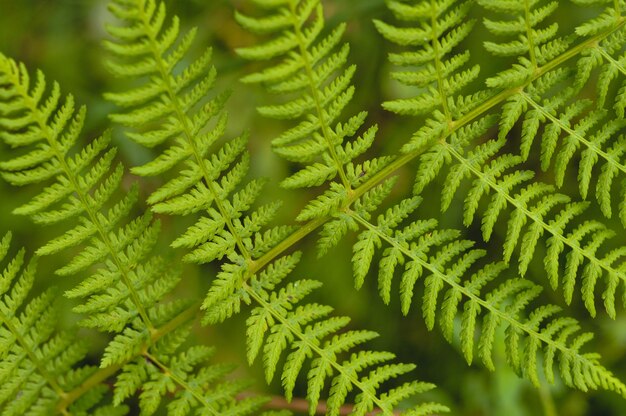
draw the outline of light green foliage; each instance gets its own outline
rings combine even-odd
[[[55,302],[56,292],[51,289],[33,298],[28,298],[35,279],[36,260],[26,261],[23,248],[13,259],[7,257],[10,248],[11,234],[5,234],[0,243],[0,261],[2,265],[0,276],[0,357],[3,363],[0,367],[0,383],[2,387],[0,397],[0,412],[3,416],[18,415],[47,416],[54,413],[58,402],[67,392],[83,383],[96,369],[91,366],[83,366],[78,364],[86,355],[87,346],[68,333],[57,331],[57,306]],[[68,410],[74,415],[125,415],[129,409],[125,406],[116,407],[101,404],[101,400],[108,389],[105,385],[94,386],[89,397],[83,397],[72,405]]]
[[[595,315],[594,290],[597,279],[606,271],[607,287],[603,297],[609,314],[615,316],[615,292],[622,275],[620,251],[609,252],[603,260],[596,256],[596,250],[611,233],[603,224],[584,222],[566,235],[566,225],[586,207],[555,191],[552,186],[530,183],[535,175],[518,167],[524,159],[510,154],[494,157],[505,141],[490,141],[465,157],[463,147],[487,133],[498,119],[492,115],[476,119],[484,104],[494,98],[494,92],[487,91],[465,96],[461,91],[478,77],[479,67],[469,65],[469,51],[458,53],[455,49],[471,32],[474,23],[467,18],[471,2],[439,1],[407,2],[389,1],[389,8],[410,26],[395,26],[379,21],[374,22],[382,35],[396,44],[412,47],[410,51],[390,55],[391,63],[408,69],[391,75],[402,84],[419,89],[418,97],[391,101],[382,105],[388,110],[404,115],[427,116],[425,124],[402,149],[405,154],[422,154],[414,190],[419,195],[447,163],[454,162],[442,191],[444,209],[450,205],[463,179],[469,176],[474,182],[466,198],[465,223],[470,226],[482,196],[494,192],[482,221],[485,240],[490,238],[499,215],[509,203],[514,206],[505,243],[505,262],[509,261],[516,246],[520,244],[519,270],[525,275],[539,239],[544,233],[551,234],[551,249],[546,259],[552,285],[558,285],[559,257],[566,245],[569,251],[564,282],[566,300],[571,301],[575,279],[584,280],[583,297],[590,312]],[[371,215],[391,192],[394,180],[373,187],[368,180],[354,195],[353,185],[339,178],[324,193],[309,203],[296,219],[301,221],[333,218],[325,224],[318,244],[320,255],[330,251],[349,230],[360,231],[352,259],[356,288],[362,287],[377,251],[385,241],[391,245],[382,255],[378,286],[383,300],[389,304],[393,275],[397,266],[405,266],[400,286],[402,310],[406,315],[413,300],[416,282],[426,273],[422,307],[427,326],[433,328],[437,309],[442,308],[442,326],[447,339],[452,341],[458,307],[467,296],[460,324],[462,350],[468,362],[472,361],[476,322],[483,308],[488,311],[484,319],[485,330],[479,349],[483,363],[493,369],[492,350],[497,326],[506,322],[509,342],[508,360],[518,373],[539,384],[537,356],[544,342],[546,378],[553,381],[552,364],[556,353],[563,360],[560,369],[566,384],[584,389],[601,385],[621,392],[624,386],[590,356],[577,352],[585,335],[570,340],[573,350],[568,345],[568,338],[579,324],[567,317],[544,322],[547,337],[536,337],[542,321],[554,314],[556,306],[539,307],[536,318],[530,310],[523,316],[525,306],[537,297],[539,288],[521,279],[508,280],[482,295],[483,286],[500,277],[503,265],[489,264],[461,284],[463,276],[485,252],[471,248],[476,244],[459,238],[459,231],[438,229],[436,220],[418,220],[401,229],[400,224],[415,211],[420,198],[408,199],[392,208],[373,225]],[[311,163],[286,181],[288,186],[318,186],[341,175],[341,163],[335,160],[324,132],[332,130],[323,115],[334,114],[334,105],[322,97],[336,89],[322,60],[327,46],[323,40],[315,50],[316,33],[322,32],[321,9],[312,20],[306,18],[316,2],[285,1],[265,5],[273,14],[254,17],[237,13],[237,20],[248,30],[273,37],[264,43],[238,50],[243,57],[256,60],[272,60],[280,56],[279,64],[245,77],[243,81],[263,83],[271,93],[294,93],[285,104],[259,108],[261,115],[298,120],[312,114],[274,141],[276,152],[298,162]],[[480,3],[499,12],[523,13],[530,22],[518,19],[512,22],[486,21],[488,28],[500,34],[520,34],[520,40],[505,44],[488,43],[487,48],[504,56],[530,55],[514,68],[486,81],[489,87],[515,86],[532,78],[537,68],[566,50],[570,42],[555,37],[557,25],[542,29],[535,28],[556,9],[556,2],[535,9],[539,2],[485,2]],[[524,109],[504,106],[501,138],[511,129]],[[302,154],[282,148],[296,132],[295,139],[306,143]],[[575,378],[581,365],[596,368],[592,377]],[[301,155],[315,156],[324,148],[325,164],[312,162]],[[572,351],[586,363],[569,366]],[[443,306],[439,305],[438,294],[448,285]],[[330,51],[340,37],[331,31]],[[588,261],[579,277],[577,271],[581,260]],[[606,379],[596,384],[595,376]],[[524,232],[525,223],[532,222]],[[591,242],[581,241],[591,236]]]
[[[297,254],[279,260],[259,275],[253,277],[243,297],[253,300],[259,305],[252,310],[247,322],[248,358],[251,363],[262,354],[267,382],[271,382],[279,368],[277,367],[282,355],[289,350],[280,377],[288,400],[291,400],[297,379],[309,357],[314,357],[307,374],[307,398],[310,403],[310,411],[312,415],[326,385],[330,385],[327,414],[337,416],[350,391],[357,390],[353,415],[365,415],[376,408],[382,410],[384,414],[391,414],[400,401],[433,388],[431,384],[414,381],[405,382],[388,391],[382,389],[381,384],[402,376],[414,369],[414,365],[393,363],[394,353],[356,349],[378,335],[373,331],[347,330],[350,318],[331,316],[332,307],[315,303],[297,304],[322,283],[311,280],[298,280],[278,288],[301,257]],[[407,409],[408,414],[426,414],[433,411],[446,412],[446,406],[430,403]]]
[[[365,227],[354,247],[355,278],[359,287],[372,265],[375,252],[385,246],[379,266],[378,283],[380,295],[388,304],[395,270],[403,268],[400,286],[400,297],[403,313],[408,315],[417,282],[422,279],[425,286],[422,303],[422,311],[427,327],[432,330],[436,322],[439,309],[439,324],[446,339],[452,341],[455,334],[459,334],[461,351],[470,365],[476,352],[487,368],[494,369],[493,352],[497,329],[501,326],[506,328],[507,361],[519,375],[527,378],[536,385],[540,384],[538,372],[543,368],[545,379],[554,382],[553,366],[557,365],[565,384],[584,390],[602,387],[624,394],[626,388],[613,374],[598,363],[596,354],[580,352],[580,348],[592,337],[592,333],[579,333],[580,327],[576,320],[568,317],[554,317],[560,308],[554,305],[540,306],[527,311],[527,305],[537,298],[541,288],[522,278],[501,278],[506,266],[501,263],[489,263],[472,273],[468,272],[487,254],[484,250],[474,248],[474,242],[459,239],[459,230],[437,229],[437,220],[417,220],[402,226],[419,205],[420,198],[413,198],[388,209],[384,215],[380,215],[375,225],[356,214],[353,218]],[[544,362],[538,362],[543,353]],[[491,283],[494,288],[485,290]],[[493,285],[500,278],[502,283]],[[482,315],[482,326],[478,321]]]
[[[469,51],[458,52],[454,49],[470,34],[475,23],[467,18],[471,2],[435,1],[406,2],[393,0],[387,3],[390,9],[399,20],[406,21],[408,25],[394,26],[382,21],[375,21],[376,27],[385,38],[394,43],[411,47],[411,51],[390,54],[389,58],[392,63],[408,70],[393,72],[392,77],[405,85],[422,89],[426,91],[413,98],[392,100],[383,104],[384,109],[400,114],[415,116],[427,115],[428,119],[425,124],[401,150],[406,153],[418,150],[430,143],[435,138],[447,132],[453,119],[459,119],[489,97],[490,92],[481,92],[474,95],[460,95],[461,90],[476,79],[479,73],[479,66],[469,64],[470,56]],[[409,70],[417,66],[418,70]]]
[[[130,212],[137,198],[137,189],[133,188],[124,196],[112,202],[121,184],[123,169],[121,165],[113,166],[114,149],[109,148],[109,133],[76,151],[74,147],[80,135],[85,115],[84,107],[76,112],[71,94],[62,103],[59,86],[54,84],[48,95],[44,76],[39,71],[36,82],[32,85],[26,68],[2,56],[0,63],[0,82],[3,88],[3,116],[0,123],[5,129],[3,139],[14,147],[25,147],[28,152],[4,163],[2,175],[10,183],[18,185],[45,183],[42,191],[30,201],[16,210],[18,214],[28,215],[36,222],[46,224],[72,221],[76,225],[38,250],[39,255],[49,255],[77,246],[82,246],[72,261],[55,272],[60,275],[65,276],[81,272],[95,265],[99,265],[92,275],[66,294],[72,298],[84,298],[84,303],[76,307],[75,311],[86,315],[83,325],[105,331],[119,332],[128,325],[147,332],[153,325],[149,311],[164,293],[169,292],[178,281],[177,273],[165,272],[162,261],[157,258],[150,258],[149,254],[157,239],[159,225],[151,221],[150,214],[129,221]]]
[[[557,23],[545,23],[558,7],[559,1],[543,2],[539,0],[526,0],[515,2],[504,0],[478,0],[478,4],[498,14],[498,20],[485,17],[483,22],[487,29],[496,36],[506,38],[507,42],[484,42],[485,49],[494,55],[518,57],[518,62],[514,66],[487,80],[487,85],[496,88],[509,87],[513,85],[519,85],[530,79],[539,68],[569,49],[571,39],[557,35],[559,28]],[[503,20],[499,20],[501,16],[506,16]]]
[[[595,288],[598,280],[603,276],[606,280],[606,288],[601,296],[609,316],[615,317],[616,290],[626,278],[623,249],[608,250],[616,234],[600,221],[584,221],[580,219],[590,204],[580,201],[572,201],[570,197],[555,191],[554,186],[535,180],[534,172],[522,169],[520,156],[510,154],[496,155],[505,143],[501,140],[486,142],[466,153],[463,143],[457,143],[458,135],[453,135],[450,144],[443,142],[434,146],[421,157],[420,171],[429,170],[432,176],[421,175],[418,184],[420,192],[441,170],[441,165],[435,166],[431,163],[436,157],[453,163],[444,179],[442,193],[442,211],[448,210],[462,188],[463,182],[468,179],[472,182],[464,199],[464,221],[467,226],[471,225],[478,213],[481,200],[485,198],[488,202],[483,213],[479,215],[483,239],[489,241],[494,229],[510,205],[511,211],[506,219],[507,231],[503,246],[503,259],[509,262],[515,250],[519,245],[519,273],[524,276],[536,252],[537,245],[546,235],[548,248],[543,261],[550,284],[555,290],[561,283],[567,304],[571,303],[576,282],[582,282],[581,292],[588,311],[595,317]],[[560,256],[566,252],[565,273],[561,275]]]
[[[144,414],[153,414],[158,408],[163,396],[173,395],[172,399],[167,405],[168,415],[190,415],[194,414],[211,416],[226,415],[246,415],[255,413],[268,399],[261,397],[250,397],[239,400],[234,399],[249,384],[237,379],[231,380],[225,379],[235,368],[222,364],[211,364],[207,361],[212,357],[214,350],[206,346],[198,345],[187,348],[182,347],[189,335],[190,328],[184,325],[169,333],[153,345],[150,353],[138,357],[123,366],[115,385],[114,403],[118,404],[137,393]]]
[[[175,177],[155,191],[148,199],[154,212],[172,215],[185,215],[203,211],[203,216],[173,243],[173,247],[186,247],[194,249],[184,259],[198,263],[206,263],[228,256],[231,261],[237,261],[237,251],[252,253],[252,257],[258,257],[282,239],[289,231],[288,227],[271,228],[262,233],[262,229],[272,220],[280,205],[276,203],[250,210],[263,188],[263,182],[258,180],[244,182],[249,166],[249,156],[246,150],[247,137],[242,136],[216,146],[226,127],[227,115],[222,111],[225,95],[219,95],[212,99],[207,99],[216,76],[215,68],[210,65],[210,50],[186,66],[176,75],[173,70],[180,65],[192,43],[195,31],[180,36],[178,18],[174,17],[171,23],[166,23],[164,2],[115,1],[110,4],[111,11],[123,22],[123,26],[107,26],[116,41],[105,42],[106,47],[115,53],[117,59],[108,61],[115,74],[127,77],[141,77],[143,82],[135,89],[121,93],[109,93],[105,96],[116,104],[127,108],[126,112],[112,116],[113,120],[136,130],[128,132],[130,138],[145,146],[164,146],[158,158],[132,171],[143,176],[159,175],[173,169],[177,172]],[[142,62],[154,62],[139,71]]]
[[[528,158],[534,141],[543,124],[543,132],[541,136],[541,166],[543,170],[548,170],[552,164],[556,183],[559,187],[563,185],[567,169],[576,162],[576,155],[580,149],[580,161],[578,165],[578,180],[580,194],[585,200],[595,187],[596,199],[603,213],[607,218],[611,218],[614,200],[623,200],[626,190],[623,180],[616,187],[616,178],[626,173],[623,154],[626,150],[626,145],[620,131],[626,124],[623,119],[609,119],[605,110],[593,109],[591,101],[578,99],[575,94],[576,88],[572,83],[579,82],[580,78],[574,80],[571,73],[558,69],[543,76],[525,90],[511,97],[503,107],[500,125],[500,137],[504,138],[518,121],[522,121],[522,130],[521,153],[523,158]],[[620,202],[618,209],[621,222],[626,225],[626,206]],[[619,187],[620,198],[613,198],[614,189]],[[560,88],[562,92],[554,93],[554,88]],[[544,94],[552,95],[543,99]]]
[[[439,329],[469,365],[477,361],[492,372],[506,366],[538,388],[557,382],[582,391],[609,390],[626,398],[626,386],[602,363],[591,339],[600,331],[587,330],[573,307],[564,312],[553,302],[584,306],[593,319],[598,314],[620,320],[620,303],[626,302],[626,179],[625,175],[626,41],[622,0],[573,0],[595,9],[569,28],[555,21],[574,4],[548,0],[386,0],[393,21],[375,19],[372,26],[390,43],[391,83],[383,109],[399,116],[379,116],[385,134],[399,131],[384,125],[387,117],[411,127],[412,136],[388,142],[398,144],[397,154],[377,154],[378,125],[369,125],[367,111],[351,110],[358,88],[375,90],[379,85],[359,85],[359,70],[349,61],[348,24],[327,27],[323,0],[249,0],[233,16],[247,32],[236,52],[254,67],[241,79],[245,85],[259,84],[269,97],[257,110],[278,127],[272,149],[295,168],[279,185],[310,199],[291,217],[279,200],[260,204],[271,184],[250,175],[249,137],[262,137],[262,128],[228,138],[227,93],[219,92],[211,47],[196,54],[197,29],[188,30],[159,0],[109,0],[105,65],[122,83],[104,96],[117,108],[109,119],[137,144],[151,149],[152,159],[130,170],[153,187],[143,214],[138,185],[128,185],[108,131],[88,143],[81,138],[86,112],[38,72],[33,80],[24,66],[0,54],[0,139],[12,149],[0,164],[0,174],[9,184],[30,187],[39,192],[13,211],[61,233],[37,250],[38,256],[74,255],[55,272],[77,280],[66,293],[86,332],[96,330],[106,341],[98,351],[100,368],[80,365],[86,354],[83,345],[59,331],[50,290],[28,301],[35,263],[26,265],[21,251],[0,276],[0,409],[3,414],[122,415],[138,406],[141,415],[243,415],[287,416],[288,410],[263,412],[264,407],[300,410],[298,393],[306,397],[309,414],[432,415],[450,411],[432,392],[434,385],[414,380],[414,365],[401,363],[393,353],[370,347],[378,333],[354,328],[351,319],[320,300],[322,281],[297,276],[307,255],[296,244],[318,229],[317,256],[351,247],[354,288],[367,290],[373,277],[384,305],[398,304],[407,321],[418,308],[426,330]],[[247,364],[260,367],[270,391],[276,387],[284,393],[274,399],[249,394],[250,384],[231,374],[235,367],[211,360],[215,351],[192,334],[197,315],[205,326],[243,324]],[[200,303],[178,296],[177,254],[187,265],[202,272],[207,288]],[[167,221],[171,251],[160,249],[157,215]],[[7,256],[9,236],[0,242],[0,261]],[[406,340],[421,333],[412,326]],[[446,217],[436,219],[438,204]]]

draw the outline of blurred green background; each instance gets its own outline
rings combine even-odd
[[[506,369],[502,350],[496,352],[501,370],[491,374],[479,365],[468,367],[455,348],[446,343],[438,331],[428,333],[416,307],[408,317],[401,317],[397,300],[386,308],[377,296],[374,275],[360,292],[354,291],[351,277],[350,246],[346,243],[319,262],[314,253],[314,238],[309,238],[300,246],[307,254],[298,273],[324,281],[325,285],[317,297],[336,308],[337,313],[352,316],[354,327],[372,329],[382,333],[373,345],[395,352],[402,360],[416,363],[418,378],[437,384],[439,388],[429,397],[450,405],[456,416],[515,416],[548,415],[583,416],[626,415],[626,403],[614,394],[606,393],[583,394],[558,385],[538,391]],[[23,62],[32,70],[38,68],[89,108],[85,137],[93,138],[109,127],[107,115],[114,110],[102,97],[103,91],[120,89],[120,83],[109,75],[102,62],[105,53],[99,42],[106,36],[103,26],[109,18],[104,0],[0,0],[0,52]],[[267,121],[256,114],[255,105],[268,102],[260,88],[245,86],[237,80],[255,67],[235,56],[234,48],[254,43],[254,39],[234,23],[233,10],[250,6],[243,0],[166,0],[170,13],[179,14],[184,25],[200,27],[195,53],[210,44],[214,49],[215,63],[221,76],[218,90],[231,89],[233,94],[227,106],[230,111],[229,137],[248,129],[251,133],[252,175],[270,178],[266,200],[281,199],[285,201],[282,220],[288,222],[311,195],[303,192],[286,193],[275,184],[293,168],[271,153],[270,140],[286,127],[280,123]],[[359,66],[355,82],[358,91],[350,110],[369,110],[371,122],[377,122],[381,128],[374,152],[393,154],[419,125],[415,120],[392,116],[381,110],[380,103],[386,99],[412,93],[389,81],[386,55],[391,48],[373,29],[372,18],[392,19],[381,0],[327,0],[325,9],[330,27],[342,21],[349,22],[347,39],[352,45],[351,60]],[[626,314],[621,313],[615,322],[602,315],[592,321],[578,300],[566,309],[583,322],[583,327],[597,334],[592,346],[604,356],[604,363],[626,380]],[[250,374],[257,382],[254,389],[280,395],[279,383],[265,388],[260,366],[248,367],[245,362],[244,321],[239,319],[214,328],[198,328],[196,335],[198,341],[218,345],[221,359],[237,363],[241,373]],[[17,241],[33,251],[59,230],[34,228],[28,221],[11,215],[10,211],[33,194],[27,190],[16,192],[0,182],[0,234],[9,229],[14,231]],[[481,47],[486,34],[480,23],[466,46],[473,51],[473,60],[481,64],[483,77],[505,67],[509,62],[488,57]],[[187,267],[180,296],[196,296],[206,289],[215,270]],[[145,150],[134,145],[114,129],[115,144],[120,148],[120,158],[130,167],[150,158]],[[563,2],[557,18],[564,32],[595,12]],[[67,260],[60,256],[40,261],[40,283],[42,287],[53,284],[66,289],[76,282],[61,279],[46,271]],[[421,214],[438,217],[443,225],[461,227],[459,211],[450,210],[441,218],[438,198],[424,202]],[[185,225],[164,218],[163,247]],[[529,277],[546,286],[541,262],[534,261]],[[403,171],[398,193],[410,190],[411,166]],[[66,302],[63,326],[69,327],[77,319],[69,310],[71,304]],[[105,340],[85,330],[84,336],[93,337],[94,356]],[[561,305],[563,301],[560,294],[547,290],[544,299]],[[142,191],[145,196],[158,182],[142,181]],[[475,18],[480,19],[482,10],[475,8]],[[475,226],[469,233],[480,239]],[[498,247],[498,239],[491,246]]]

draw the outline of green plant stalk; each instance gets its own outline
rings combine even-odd
[[[435,0],[431,0],[431,39],[434,55],[434,59],[437,76],[437,86],[440,98],[441,98],[441,106],[448,123],[452,122],[452,115],[449,108],[447,100],[447,95],[445,92],[443,72],[444,73],[440,55],[441,45],[438,35],[439,28],[438,27],[438,17],[436,11],[437,9]]]

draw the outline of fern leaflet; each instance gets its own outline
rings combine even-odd
[[[244,28],[252,32],[269,37],[267,41],[261,44],[237,49],[238,54],[246,59],[264,61],[274,61],[267,68],[243,77],[243,83],[262,83],[269,92],[289,97],[279,104],[261,106],[257,110],[266,117],[293,120],[297,124],[273,140],[274,151],[282,157],[306,166],[283,181],[282,186],[289,188],[316,187],[336,178],[347,193],[384,168],[389,161],[388,157],[376,158],[359,163],[354,161],[372,146],[378,127],[372,126],[359,133],[364,127],[367,113],[363,112],[351,117],[345,122],[339,122],[346,107],[353,97],[354,89],[351,82],[356,70],[354,64],[346,67],[349,53],[349,45],[340,43],[346,28],[345,24],[340,25],[325,36],[321,35],[325,25],[322,4],[317,0],[273,2],[260,0],[254,2],[265,10],[266,15],[255,17],[236,12],[235,18]]]
[[[587,209],[588,203],[571,201],[568,196],[555,192],[553,186],[534,180],[534,172],[520,169],[522,158],[511,154],[496,155],[503,145],[503,141],[489,141],[464,154],[463,145],[454,134],[450,143],[443,142],[436,145],[422,157],[417,176],[416,193],[421,193],[427,183],[440,173],[442,164],[433,164],[434,159],[453,161],[442,187],[442,211],[447,211],[466,177],[472,178],[472,184],[464,200],[464,221],[467,226],[471,224],[478,210],[481,199],[490,194],[488,206],[480,219],[484,241],[488,241],[501,213],[510,205],[514,210],[509,216],[504,247],[504,260],[508,262],[519,243],[519,273],[524,275],[536,251],[537,244],[545,233],[549,235],[544,263],[552,287],[556,288],[561,278],[567,304],[571,302],[576,280],[581,280],[583,300],[592,317],[596,314],[594,293],[597,280],[604,275],[606,279],[606,289],[602,296],[606,310],[611,317],[615,317],[615,292],[626,277],[623,262],[624,250],[619,248],[605,253],[602,257],[598,252],[615,233],[598,221],[585,221],[575,225],[574,221]],[[560,256],[566,252],[566,265],[562,274]],[[474,134],[465,134],[469,139]]]

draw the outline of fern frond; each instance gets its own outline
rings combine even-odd
[[[605,9],[601,15],[592,18],[576,28],[576,33],[581,36],[593,35],[614,27],[622,22],[622,11],[624,7],[623,0],[606,1],[602,0],[572,0],[573,3],[584,6],[599,6],[606,5]]]
[[[37,223],[54,224],[72,219],[78,224],[40,249],[37,254],[47,255],[76,246],[82,246],[72,261],[55,272],[60,275],[73,275],[94,266],[100,266],[93,276],[83,281],[79,290],[67,292],[70,297],[79,296],[86,299],[84,304],[77,306],[77,311],[87,315],[82,324],[102,330],[118,332],[131,323],[149,332],[153,326],[148,310],[159,301],[164,291],[172,288],[178,280],[177,274],[156,268],[157,259],[148,256],[157,239],[159,225],[148,215],[126,222],[137,197],[136,187],[117,202],[113,199],[121,184],[123,171],[122,165],[112,166],[115,149],[109,148],[110,134],[105,134],[73,154],[85,117],[84,107],[76,112],[72,95],[61,101],[60,87],[55,83],[46,98],[47,83],[39,71],[35,84],[31,85],[30,77],[24,66],[2,56],[0,60],[0,81],[3,99],[11,108],[0,115],[4,140],[14,147],[21,147],[31,153],[46,150],[46,156],[26,163],[15,163],[23,158],[19,155],[5,163],[2,175],[8,181],[17,185],[42,182],[46,184],[42,192],[32,200],[16,210],[16,214],[27,215]],[[137,267],[141,262],[149,267]]]
[[[597,103],[598,107],[603,107],[612,89],[616,90],[615,101],[613,108],[620,118],[624,118],[624,109],[626,108],[625,85],[623,78],[626,74],[624,67],[626,60],[626,54],[620,54],[626,41],[626,33],[622,27],[613,33],[607,38],[597,43],[592,47],[584,51],[577,63],[577,76],[576,81],[578,85],[584,85],[589,81],[595,69],[599,70],[597,85]]]
[[[516,95],[521,92],[526,92],[537,102],[545,103],[545,112],[553,114],[571,103],[576,92],[580,90],[589,78],[588,74],[577,77],[586,81],[576,82],[571,71],[561,68],[568,60],[581,57],[605,41],[615,46],[622,41],[608,40],[614,37],[619,38],[626,20],[620,18],[610,29],[601,32],[558,54],[533,70],[528,72],[528,66],[517,64],[518,68],[499,75],[510,75],[511,79],[503,79],[501,87],[502,91],[496,94],[483,91],[473,96],[456,100],[462,105],[467,105],[468,111],[464,111],[461,117],[445,117],[443,103],[453,101],[451,97],[446,97],[438,108],[434,108],[427,119],[402,150],[405,154],[404,160],[397,163],[396,169],[417,156],[438,140],[446,140],[453,134],[486,115],[492,110],[505,103],[502,112],[500,138],[505,137],[526,112],[532,113],[531,108]],[[528,115],[528,122],[524,126],[522,152],[526,159],[533,140],[546,116],[535,112]],[[411,6],[404,7],[403,3],[392,2],[392,10],[404,11],[396,13],[398,17],[412,19],[416,16],[426,15],[432,6],[427,2],[410,13]],[[508,9],[518,11],[537,4],[536,2],[526,2],[518,3],[502,2],[502,10]],[[393,43],[413,45],[406,39],[396,31],[386,34]],[[409,57],[423,54],[422,47],[402,53]],[[564,114],[560,118],[567,123],[570,119],[574,119],[579,114],[570,114],[566,119]],[[607,173],[603,183],[609,183],[611,174]],[[402,113],[399,108],[388,108],[392,111]],[[516,24],[523,24],[525,20],[521,17]],[[496,2],[484,1],[496,7]],[[397,58],[395,54],[391,56],[392,63]],[[418,65],[415,71],[418,75],[421,70]],[[532,31],[518,36],[527,37]],[[395,28],[384,23],[383,27]],[[609,208],[602,208],[607,214]],[[444,78],[438,85],[443,85]],[[615,154],[620,155],[617,149]]]
[[[613,179],[620,169],[622,140],[611,140],[622,126],[620,121],[605,121],[601,129],[593,135],[586,134],[603,120],[601,112],[592,112],[572,127],[573,121],[584,115],[586,100],[572,101],[580,87],[575,85],[574,74],[566,69],[544,70],[556,61],[552,60],[540,70],[533,71],[523,88],[514,88],[485,101],[494,103],[502,97],[506,99],[501,112],[499,142],[491,142],[482,148],[481,153],[464,156],[463,151],[452,150],[461,143],[470,143],[486,133],[494,123],[493,115],[480,115],[487,111],[481,103],[481,112],[469,114],[473,117],[447,120],[434,109],[436,118],[428,120],[403,150],[410,156],[428,147],[417,170],[415,192],[420,193],[426,184],[432,181],[445,164],[453,163],[442,191],[442,208],[447,209],[465,176],[474,177],[472,189],[467,196],[464,223],[471,223],[483,195],[494,192],[482,220],[483,237],[488,240],[502,210],[509,204],[516,210],[511,214],[505,246],[505,261],[509,260],[517,244],[521,240],[520,273],[524,274],[533,256],[538,237],[549,234],[549,249],[544,262],[553,288],[559,283],[560,256],[567,250],[566,267],[567,272],[562,279],[566,300],[571,301],[575,283],[579,278],[583,283],[583,297],[588,310],[595,315],[595,300],[594,291],[599,277],[606,276],[605,307],[610,316],[615,316],[615,289],[624,274],[619,250],[607,251],[602,255],[597,253],[612,232],[598,222],[573,224],[586,205],[581,203],[574,203],[545,184],[527,185],[533,176],[532,172],[519,171],[511,172],[523,161],[512,155],[502,156],[487,164],[519,120],[523,119],[521,143],[522,160],[528,157],[535,137],[544,125],[541,152],[543,168],[547,169],[556,150],[559,137],[564,131],[569,135],[557,155],[557,184],[562,186],[565,170],[581,143],[585,146],[584,155],[579,168],[579,182],[581,193],[586,198],[592,178],[593,167],[601,159],[605,164],[596,186],[596,194],[606,216],[611,214]],[[532,3],[508,4],[511,10],[522,10]],[[593,47],[595,43],[580,45],[580,52]],[[500,25],[490,21],[490,25],[502,29],[509,26],[504,22]],[[515,25],[523,25],[525,21],[521,18]],[[494,7],[501,7],[495,2],[489,2]],[[536,71],[546,71],[537,76]],[[454,129],[447,128],[452,122]]]
[[[567,71],[558,70],[547,74],[525,89],[510,97],[502,108],[499,137],[504,139],[518,121],[522,121],[521,154],[524,159],[529,156],[533,143],[543,127],[541,135],[541,168],[546,171],[553,165],[556,183],[561,188],[568,168],[575,160],[575,156],[579,153],[578,176],[579,191],[584,200],[593,191],[603,214],[608,218],[612,217],[615,200],[622,201],[626,195],[626,182],[622,179],[619,184],[615,184],[626,172],[626,162],[624,157],[626,143],[621,133],[626,124],[625,120],[609,118],[606,111],[592,108],[588,100],[575,99],[574,88],[568,87],[549,98],[544,98],[546,93],[550,91],[564,79],[568,78]],[[626,225],[626,206],[620,202],[617,208],[622,223]],[[621,195],[621,198],[613,198],[613,194]]]
[[[344,111],[354,95],[354,88],[351,84],[357,67],[348,64],[349,45],[340,43],[346,27],[343,23],[326,35],[322,35],[325,25],[321,0],[299,0],[284,2],[256,2],[265,11],[259,16],[250,16],[237,12],[235,18],[246,30],[265,36],[268,40],[257,45],[237,49],[238,54],[246,59],[271,62],[259,72],[244,76],[243,83],[260,83],[270,92],[287,98],[277,104],[260,106],[258,110],[261,115],[271,118],[292,120],[297,124],[272,141],[276,154],[305,166],[283,181],[282,186],[288,189],[319,186],[331,180],[337,180],[348,192],[382,169],[390,161],[386,158],[362,162],[355,161],[372,146],[378,127],[365,127],[367,112],[361,112],[341,122]]]
[[[155,414],[160,407],[166,408],[169,415],[190,415],[194,414],[213,415],[246,415],[255,414],[267,400],[265,397],[254,396],[238,400],[234,398],[249,384],[237,379],[231,380],[226,379],[235,368],[229,365],[209,363],[215,349],[199,345],[188,347],[183,345],[189,335],[190,329],[187,324],[167,334],[154,344],[149,351],[145,351],[123,366],[115,384],[114,404],[118,405],[128,398],[137,395],[143,414]],[[172,394],[172,398],[165,406],[161,399],[167,394]]]
[[[217,73],[210,63],[210,50],[178,73],[174,68],[180,66],[195,35],[195,30],[181,36],[177,16],[167,26],[165,17],[166,11],[163,3],[150,1],[112,1],[109,8],[122,22],[122,26],[108,26],[108,30],[116,39],[105,44],[117,57],[109,63],[117,75],[128,77],[144,76],[142,85],[133,90],[122,93],[108,93],[106,97],[129,111],[112,116],[113,120],[136,130],[128,132],[129,137],[144,145],[162,145],[167,147],[153,161],[133,169],[135,173],[146,176],[161,174],[170,170],[177,170],[177,176],[155,191],[148,200],[156,213],[179,215],[206,212],[201,218],[173,243],[174,248],[183,246],[195,249],[184,259],[198,263],[207,263],[227,256],[232,260],[237,256],[262,255],[270,247],[282,239],[290,229],[284,226],[261,232],[270,223],[279,207],[277,203],[250,210],[263,188],[263,181],[244,182],[249,165],[249,157],[246,149],[247,137],[242,136],[229,141],[216,150],[212,148],[223,135],[228,118],[222,110],[225,96],[219,95],[211,100],[205,98],[211,89]],[[135,70],[143,62],[155,62],[139,74]],[[144,94],[148,89],[152,94]]]
[[[438,320],[445,338],[450,342],[459,333],[461,351],[470,365],[476,353],[488,369],[494,369],[492,354],[497,328],[504,327],[506,332],[507,360],[519,376],[527,378],[536,385],[540,384],[539,370],[543,368],[545,379],[552,384],[554,380],[553,367],[557,359],[560,375],[566,385],[586,391],[590,389],[606,389],[624,395],[626,391],[624,384],[598,362],[598,354],[581,352],[581,348],[593,336],[589,333],[580,333],[579,323],[571,318],[554,316],[560,309],[553,305],[528,308],[541,292],[541,288],[527,280],[519,278],[506,279],[503,283],[495,284],[506,267],[503,263],[491,263],[470,272],[486,254],[485,250],[475,249],[473,242],[459,239],[459,231],[437,229],[437,220],[416,220],[400,227],[419,205],[420,199],[415,197],[386,210],[374,224],[356,212],[350,214],[363,228],[354,247],[353,263],[359,287],[372,267],[374,254],[385,246],[379,268],[379,290],[384,301],[389,303],[392,281],[398,268],[403,265],[400,287],[400,296],[403,313],[408,314],[413,300],[416,283],[422,279],[424,283],[422,313],[428,328],[432,330]],[[487,291],[489,283],[496,287]],[[542,353],[544,362],[538,363]],[[482,315],[482,327],[478,322]]]
[[[9,250],[11,235],[7,233],[0,242],[0,263],[6,263],[0,275],[0,373],[0,412],[4,416],[36,415],[47,416],[56,413],[58,404],[67,393],[84,382],[96,369],[90,366],[78,365],[86,358],[87,346],[68,333],[56,331],[58,312],[55,301],[55,291],[50,289],[30,300],[29,295],[34,282],[36,265],[34,260],[26,262],[23,248],[12,260],[7,258]],[[129,411],[125,405],[117,408],[100,403],[108,390],[105,385],[94,386],[89,400],[78,401],[68,410],[75,415],[97,414],[124,415]]]

